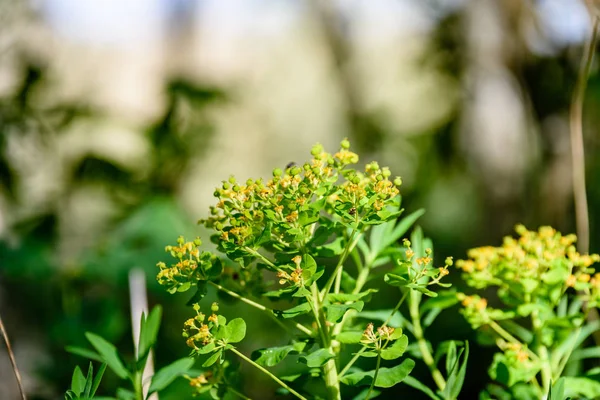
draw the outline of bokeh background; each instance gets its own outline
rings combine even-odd
[[[532,229],[548,223],[565,232],[574,232],[568,110],[584,43],[591,31],[586,6],[579,0],[230,0],[0,0],[0,307],[31,399],[61,399],[75,365],[86,362],[65,352],[65,345],[85,345],[84,331],[93,331],[118,344],[125,354],[132,352],[127,271],[140,267],[147,273],[150,304],[163,303],[165,314],[155,359],[162,366],[188,353],[180,334],[187,296],[171,297],[154,282],[157,261],[166,259],[163,249],[180,234],[202,234],[194,222],[207,215],[214,187],[231,174],[239,178],[268,176],[273,168],[308,159],[310,147],[318,141],[334,151],[342,138],[349,137],[364,163],[375,159],[403,178],[403,203],[408,212],[423,207],[428,211],[419,223],[434,242],[438,261],[447,256],[463,257],[468,247],[497,243],[520,221]],[[599,251],[598,226],[600,199],[599,115],[600,84],[594,64],[585,101],[584,124],[592,251]],[[492,352],[486,347],[473,348],[463,399],[472,399],[483,387]],[[434,341],[475,337],[454,308],[439,319],[429,331]],[[245,350],[282,343],[276,329],[257,315],[249,320],[251,336],[241,347]],[[16,399],[19,395],[4,347],[0,345],[0,399]],[[243,390],[254,398],[268,399],[271,383],[247,369]],[[419,400],[419,395],[402,385],[386,394]],[[225,305],[225,315],[254,313],[242,304]],[[186,398],[184,381],[160,399]],[[100,392],[110,394],[119,382],[108,372]],[[414,373],[429,382],[423,368]]]

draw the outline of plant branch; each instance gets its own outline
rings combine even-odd
[[[3,337],[6,344],[7,350],[9,357],[15,376],[21,396],[22,400],[26,400],[26,396],[21,377],[20,373],[17,367],[16,360],[9,340],[8,335],[0,315],[0,329],[2,332]]]
[[[377,359],[375,371],[373,378],[373,380],[367,393],[364,400],[368,400],[374,388],[377,377],[379,372],[381,360],[381,356],[382,355],[378,354]]]
[[[287,390],[292,394],[298,398],[302,400],[307,400],[307,399],[294,390],[281,380],[265,368],[255,362],[240,352],[233,346],[230,350],[244,360],[252,365],[256,368],[260,370],[267,375],[281,386]]]
[[[443,391],[446,385],[446,381],[436,365],[434,359],[424,338],[424,334],[420,320],[421,319],[419,307],[420,302],[418,297],[419,293],[412,290],[410,290],[410,299],[409,310],[413,326],[413,333],[418,343],[419,350],[423,356],[423,360],[429,369],[432,377],[436,385],[440,391]]]
[[[582,56],[582,60],[574,91],[570,113],[570,131],[572,162],[573,186],[577,232],[579,247],[580,252],[585,253],[589,252],[589,212],[586,194],[585,165],[585,157],[582,122],[583,106],[588,77],[591,67],[597,41],[599,20],[596,16],[593,16],[593,24],[592,35],[586,46]]]
[[[253,301],[230,290],[218,284],[211,281],[206,281],[211,285],[217,289],[222,291],[235,298],[240,300],[245,303],[260,310],[265,312],[279,325],[284,329],[288,330],[288,326],[278,319],[274,313],[273,310],[268,308],[263,305]],[[291,321],[292,325],[297,329],[306,334],[313,337],[313,331],[301,324],[297,322]]]

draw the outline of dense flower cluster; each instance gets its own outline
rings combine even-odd
[[[200,280],[205,280],[210,277],[217,276],[222,272],[222,266],[220,261],[216,256],[209,252],[205,251],[201,252],[199,249],[202,243],[199,238],[187,243],[183,236],[179,236],[176,246],[166,246],[165,251],[169,253],[177,262],[168,267],[163,261],[157,264],[160,270],[156,277],[160,285],[169,286],[168,291],[171,293],[178,291],[182,292],[187,290],[194,284]]]
[[[214,341],[214,328],[218,328],[219,324],[219,319],[216,313],[218,310],[218,305],[214,302],[211,308],[212,313],[208,317],[200,311],[200,307],[198,304],[194,304],[194,309],[196,312],[196,316],[185,321],[183,331],[183,337],[186,338],[186,344],[197,352],[203,347]]]
[[[591,265],[600,260],[598,254],[582,255],[577,252],[574,245],[576,240],[575,234],[563,236],[551,227],[541,227],[537,232],[528,230],[521,225],[516,228],[519,238],[506,237],[502,246],[496,248],[491,246],[476,248],[469,251],[469,260],[458,260],[456,264],[464,273],[463,277],[470,286],[480,289],[497,286],[499,296],[507,305],[514,306],[528,302],[535,297],[550,305],[555,304],[568,287],[573,287],[587,296],[586,300],[596,304],[598,297],[598,287],[600,283],[600,275],[591,276],[594,270]]]
[[[381,168],[375,161],[366,165],[363,173],[347,167],[358,162],[358,155],[349,150],[349,141],[343,140],[339,151],[334,154],[326,153],[320,144],[315,145],[311,152],[313,159],[300,166],[292,164],[284,170],[277,168],[273,171],[273,177],[266,182],[261,179],[248,179],[244,184],[231,177],[215,190],[214,196],[219,200],[216,205],[211,207],[211,217],[200,222],[217,232],[213,239],[222,251],[233,259],[253,258],[258,247],[266,247],[281,251],[290,251],[301,245],[306,245],[312,238],[315,227],[323,213],[337,216],[343,224],[357,228],[374,220],[383,220],[387,215],[386,206],[396,204],[400,179],[391,180],[389,168]]]

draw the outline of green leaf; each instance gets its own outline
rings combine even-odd
[[[438,294],[426,288],[426,287],[419,284],[414,284],[410,283],[406,285],[406,287],[417,291],[426,295],[427,296],[432,297],[436,297],[439,295]]]
[[[331,353],[328,349],[319,349],[305,356],[301,356],[298,360],[304,363],[310,368],[315,368],[319,367],[323,365],[330,359],[335,357],[335,355]]]
[[[103,361],[102,357],[95,352],[91,351],[91,350],[79,347],[73,346],[66,346],[65,349],[69,352],[73,354],[78,355],[91,360],[99,362],[103,362]]]
[[[152,378],[151,384],[149,389],[149,393],[157,392],[164,389],[178,377],[187,373],[194,366],[194,359],[187,357],[178,360],[158,370]]]
[[[269,367],[275,366],[284,359],[291,353],[298,353],[302,351],[307,344],[303,342],[299,342],[291,345],[277,347],[265,348],[256,350],[252,353],[251,357],[253,361],[262,366]]]
[[[381,351],[381,358],[385,360],[391,360],[396,359],[403,355],[407,347],[408,343],[408,338],[406,335],[402,335],[399,339],[393,342],[392,345],[387,347]]]
[[[469,354],[469,345],[468,341],[465,341],[464,351],[462,348],[461,350],[456,358],[456,361],[449,374],[447,381],[446,386],[443,391],[443,394],[446,399],[456,399],[460,393],[464,382]],[[464,356],[461,363],[461,355],[465,355]]]
[[[432,298],[427,299],[421,307],[421,313],[423,314],[429,310],[438,309],[445,309],[451,307],[459,302],[455,290],[445,290],[438,293],[438,297]]]
[[[379,291],[376,289],[369,289],[363,292],[357,293],[336,293],[338,294],[331,293],[326,296],[327,300],[332,303],[341,303],[357,301],[365,297],[369,296],[373,293],[377,293]]]
[[[107,363],[102,363],[100,366],[98,371],[93,381],[92,387],[90,392],[90,396],[93,398],[101,382],[103,376],[107,367]]]
[[[559,379],[558,380],[550,389],[548,398],[551,400],[564,400],[565,396],[564,397],[565,385],[565,378],[563,377]]]
[[[90,394],[92,386],[93,378],[93,367],[92,362],[89,363],[88,372],[86,378],[85,386],[83,396],[85,398],[90,398]]]
[[[351,400],[365,400],[368,393],[369,393],[369,389],[364,389]],[[372,390],[369,397],[369,400],[372,399],[376,398],[382,393],[378,390]]]
[[[384,322],[388,319],[393,310],[391,309],[382,309],[384,310],[368,311],[361,311],[357,316],[357,317],[369,320],[371,321],[376,320]],[[395,312],[393,316],[387,325],[396,328],[404,326],[407,321],[402,317],[401,313]]]
[[[72,378],[71,385],[71,389],[75,394],[78,397],[82,394],[85,388],[86,379],[78,365],[76,366],[73,373]]]
[[[116,396],[118,400],[136,400],[136,397],[134,392],[122,388],[118,388],[117,391]]]
[[[142,314],[140,335],[137,360],[140,360],[147,356],[151,348],[155,343],[160,324],[162,313],[162,308],[157,305],[152,309],[147,318]]]
[[[305,302],[298,305],[287,310],[277,312],[284,318],[293,318],[299,315],[305,314],[311,311],[311,308],[309,303]]]
[[[363,336],[363,331],[345,331],[337,335],[335,339],[339,342],[345,344],[355,344],[359,343]]]
[[[208,286],[207,281],[201,280],[196,283],[197,289],[194,295],[190,298],[186,304],[186,306],[191,306],[195,303],[197,303],[207,294],[208,290]]]
[[[129,374],[119,357],[116,347],[102,337],[90,332],[86,332],[85,335],[88,340],[99,354],[102,359],[120,379],[126,379]]]
[[[222,350],[219,350],[209,357],[202,365],[202,367],[208,367],[212,365],[219,360],[222,354]]]
[[[261,233],[256,239],[254,243],[254,247],[259,247],[267,243],[271,240],[271,223],[267,223],[265,227]]]
[[[227,324],[228,336],[228,343],[237,343],[244,339],[246,332],[246,325],[245,321],[241,318],[236,318],[232,320]]]
[[[600,397],[600,382],[588,378],[580,377],[564,377],[564,378],[565,394],[567,396],[584,396],[591,399],[596,399]]]
[[[364,306],[364,301],[358,301],[350,304],[330,304],[325,306],[326,312],[326,320],[333,323],[337,323],[341,321],[344,315],[347,311],[351,309],[361,312]]]
[[[410,386],[424,393],[428,396],[433,400],[441,400],[433,391],[418,380],[410,376],[407,376],[404,380],[403,382],[409,386]]]
[[[378,375],[374,386],[378,387],[387,388],[391,387],[403,381],[410,373],[414,367],[415,363],[412,359],[406,359],[400,364],[391,368],[387,368],[383,367],[379,369]],[[370,385],[373,380],[375,370],[364,372],[358,372],[345,375],[339,380],[344,384],[352,386]]]
[[[396,274],[389,273],[384,275],[384,282],[392,286],[398,287],[402,287],[406,286],[411,283],[410,282],[410,281],[401,276]]]

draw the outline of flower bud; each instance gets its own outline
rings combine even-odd
[[[219,311],[219,307],[217,302],[213,302],[211,306],[211,310],[214,314],[215,313]]]
[[[282,175],[283,171],[279,168],[277,168],[273,170],[273,175],[274,177],[278,177]]]
[[[346,150],[350,148],[350,143],[348,139],[346,137],[345,139],[341,141],[340,146],[341,144],[341,148]]]

